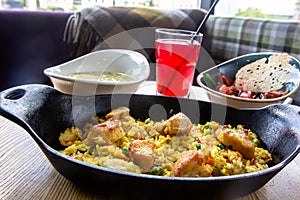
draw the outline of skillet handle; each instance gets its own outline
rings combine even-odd
[[[31,84],[25,85],[15,87],[5,90],[0,93],[0,115],[16,123],[21,126],[27,130],[30,128],[27,124],[28,120],[27,115],[28,117],[29,112],[34,112],[35,108],[37,108],[43,103],[45,98],[49,92],[54,90],[52,87],[40,84]]]
[[[287,158],[285,162],[289,163],[290,162],[300,153],[300,107],[296,105],[286,104],[280,104],[282,105],[278,105],[284,110],[286,111],[282,112],[288,114],[287,118],[291,119],[293,120],[288,120],[292,124],[290,125],[294,130],[294,134],[295,132],[297,142],[298,144],[294,152]],[[279,111],[280,113],[280,108]]]

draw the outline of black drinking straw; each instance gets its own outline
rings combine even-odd
[[[206,22],[209,17],[211,14],[211,13],[214,9],[216,5],[219,1],[220,0],[215,0],[210,8],[207,12],[204,18],[198,27],[196,31],[192,36],[191,41],[190,40],[191,44],[192,44],[196,36],[197,35],[199,34],[201,29]],[[174,78],[176,74],[176,71],[179,69],[180,65],[176,68],[176,69],[172,76],[170,81],[169,82],[165,88],[164,84],[160,90],[160,94],[161,93],[166,89],[168,89]]]
[[[199,34],[201,29],[208,19],[211,14],[211,13],[214,9],[216,5],[219,1],[220,0],[215,0],[210,8],[206,14],[204,18],[200,24],[194,35],[193,35],[191,39],[191,43],[193,43],[193,41],[195,37],[195,36]]]

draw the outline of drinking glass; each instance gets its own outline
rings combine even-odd
[[[189,90],[193,80],[196,65],[200,51],[203,34],[196,34],[196,32],[186,30],[174,29],[170,29],[160,28],[155,30],[155,44],[156,66],[156,74],[157,90],[158,94],[169,96],[185,97],[189,94]]]

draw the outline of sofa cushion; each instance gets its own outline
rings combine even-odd
[[[66,23],[69,17],[73,13],[61,12],[37,11],[15,10],[0,10],[0,52],[1,68],[2,70],[0,76],[0,91],[14,86],[33,83],[40,83],[51,84],[50,79],[43,74],[43,70],[48,67],[59,64],[72,59],[73,44],[69,44],[63,41],[63,35]]]
[[[286,52],[300,60],[300,22],[277,21],[258,19],[253,19],[233,17],[221,17],[211,16],[206,24],[206,33],[207,39],[210,43],[207,48],[207,50],[214,59],[216,63],[220,63],[237,56],[249,53],[273,51],[276,52]]]

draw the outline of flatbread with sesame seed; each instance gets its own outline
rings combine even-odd
[[[284,83],[289,81],[291,77],[290,76],[290,71],[292,70],[292,66],[288,63],[291,59],[287,53],[280,53],[272,55],[268,58],[263,58],[251,63],[246,65],[239,70],[236,74],[235,78],[235,86],[237,88],[254,92],[267,92],[279,90],[282,88]]]

